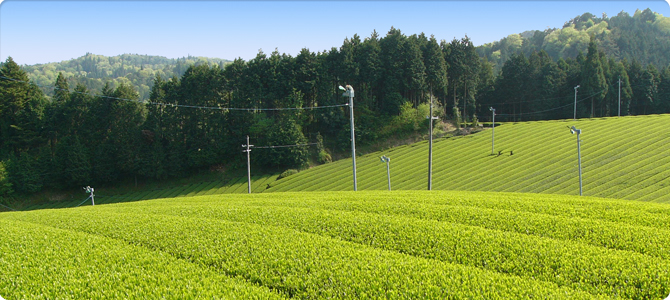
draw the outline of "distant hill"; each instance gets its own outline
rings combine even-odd
[[[180,77],[189,66],[207,63],[211,65],[216,64],[223,66],[230,61],[224,59],[189,56],[175,59],[158,56],[131,54],[126,54],[110,57],[88,53],[86,55],[70,60],[54,63],[27,65],[21,66],[28,74],[30,80],[43,87],[43,92],[49,96],[53,95],[53,86],[60,71],[68,78],[70,87],[74,87],[79,82],[84,83],[88,89],[95,93],[100,91],[107,81],[111,83],[113,88],[123,81],[129,82],[138,89],[141,99],[148,99],[153,80],[157,74],[163,78]]]
[[[500,70],[504,62],[515,53],[523,52],[528,57],[533,51],[545,50],[554,60],[570,58],[575,58],[581,51],[585,56],[591,35],[595,36],[600,49],[607,55],[630,61],[636,60],[643,65],[653,64],[658,68],[663,68],[670,64],[670,56],[667,51],[670,47],[670,19],[648,9],[643,11],[637,10],[632,17],[623,11],[616,16],[610,18],[606,15],[599,17],[589,13],[584,14],[566,22],[561,29],[554,28],[542,31],[536,30],[528,31],[518,34],[512,34],[498,41],[480,46],[476,49],[480,56],[484,56],[491,62],[495,64],[496,70]]]

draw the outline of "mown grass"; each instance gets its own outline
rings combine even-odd
[[[670,203],[670,130],[666,129],[670,121],[670,115],[631,116],[630,117],[509,123],[495,127],[495,155],[491,155],[491,129],[471,135],[437,139],[433,146],[433,190],[458,190],[544,193],[574,195],[579,194],[576,135],[571,135],[568,128],[573,125],[582,130],[583,195]],[[428,143],[425,141],[357,157],[358,190],[387,190],[386,166],[377,158],[383,154],[391,158],[391,178],[393,190],[427,190],[428,153]],[[275,182],[264,192],[353,190],[351,159],[344,159],[339,161],[313,168]]]
[[[173,298],[265,298],[358,299],[365,298],[424,299],[478,298],[485,299],[589,299],[593,298],[662,299],[670,292],[670,230],[670,207],[664,204],[562,195],[443,191],[364,191],[360,192],[316,192],[194,196],[64,209],[0,213],[0,295],[6,298],[73,298],[126,297]]]

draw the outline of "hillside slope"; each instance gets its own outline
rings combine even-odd
[[[433,165],[433,190],[458,190],[545,193],[577,195],[579,190],[576,135],[571,135],[569,127],[573,125],[582,130],[583,195],[670,203],[670,131],[665,129],[670,123],[670,115],[652,115],[612,118],[507,123],[495,128],[495,155],[491,155],[491,129],[472,135],[438,139],[434,142]],[[383,155],[390,157],[391,180],[392,188],[398,190],[427,190],[428,142],[414,144],[390,149],[357,158],[358,190],[387,190],[386,166],[378,158]],[[274,182],[265,192],[353,190],[352,180],[351,159],[346,159],[310,169]]]
[[[363,299],[371,296],[394,299],[524,299],[540,297],[550,299],[663,299],[670,291],[670,256],[665,245],[670,245],[670,207],[660,204],[576,196],[444,191],[375,191],[371,192],[332,192],[199,196],[64,209],[0,213],[0,252],[5,259],[0,259],[0,294],[7,299],[68,296],[75,299],[120,297],[178,298],[209,297],[270,299],[288,297],[300,299]]]

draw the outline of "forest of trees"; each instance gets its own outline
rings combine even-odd
[[[325,163],[328,152],[345,153],[350,146],[348,107],[327,107],[346,103],[337,86],[348,84],[355,88],[356,144],[370,144],[403,133],[427,130],[427,104],[432,94],[439,117],[461,126],[475,126],[478,120],[490,121],[489,106],[496,107],[497,121],[512,121],[573,118],[574,86],[579,85],[577,118],[612,116],[617,114],[619,78],[621,82],[622,115],[670,113],[670,66],[659,67],[606,54],[595,36],[591,36],[584,52],[578,51],[576,58],[554,59],[544,49],[527,54],[520,51],[511,55],[498,72],[494,72],[494,64],[479,56],[472,42],[466,37],[446,42],[421,34],[408,36],[392,27],[383,38],[375,32],[362,40],[358,35],[345,39],[340,47],[317,53],[304,49],[295,57],[275,51],[268,55],[261,51],[250,61],[238,59],[227,65],[202,63],[189,65],[181,76],[154,76],[148,102],[140,99],[137,88],[128,83],[105,84],[99,92],[90,91],[82,81],[72,87],[66,75],[59,73],[48,97],[10,57],[0,68],[0,195],[110,183],[126,178],[162,179],[182,176],[217,165],[232,169],[243,166],[245,161],[241,146],[247,134],[255,146],[289,145],[319,142],[318,147],[294,147],[254,150],[252,163],[257,167],[276,171],[307,166],[310,157]],[[310,108],[314,109],[277,110],[273,108]]]

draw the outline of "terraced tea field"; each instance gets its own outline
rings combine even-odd
[[[524,299],[528,298],[559,299],[664,299],[670,291],[670,206],[654,203],[561,195],[442,191],[369,191],[365,192],[321,192],[207,195],[61,209],[0,213],[0,295],[7,299],[161,298],[298,299],[352,299],[375,298],[413,299]]]
[[[508,123],[495,128],[495,155],[491,155],[491,131],[487,130],[471,135],[438,139],[434,141],[433,164],[433,190],[460,190],[545,193],[575,195],[579,194],[576,135],[571,135],[568,128],[573,125],[582,130],[582,143],[583,185],[584,195],[670,203],[670,115],[650,115],[617,118],[547,121]],[[423,190],[427,188],[428,154],[428,142],[398,147],[357,158],[358,190],[387,190],[386,166],[378,159],[382,154],[390,157],[392,188],[398,190]],[[351,160],[346,159],[316,167],[274,182],[265,192],[353,190]]]

